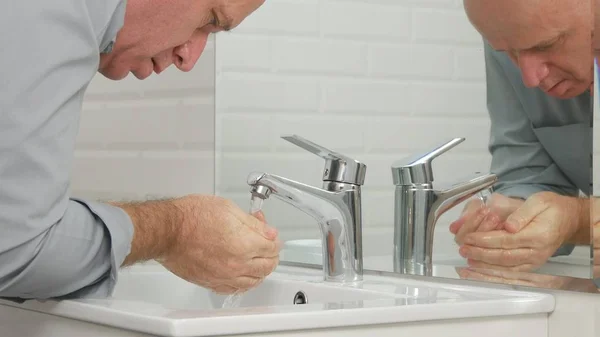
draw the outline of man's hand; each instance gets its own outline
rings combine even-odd
[[[468,202],[463,210],[460,218],[452,223],[449,228],[451,233],[455,234],[455,241],[461,246],[464,242],[465,235],[475,232],[486,232],[503,229],[504,223],[508,216],[519,208],[524,202],[523,200],[510,198],[494,192],[485,203],[479,199],[473,199]]]
[[[589,209],[584,202],[588,199],[561,196],[550,192],[541,192],[531,196],[520,208],[507,217],[502,229],[488,232],[477,232],[468,234],[464,238],[464,242],[459,251],[462,256],[468,259],[470,267],[520,271],[529,271],[537,268],[546,262],[560,246],[580,232],[589,232]]]
[[[599,291],[592,280],[588,279],[576,278],[561,276],[523,272],[470,268],[456,268],[458,275],[463,279],[495,283],[507,284],[521,286],[540,288],[545,288],[576,291],[595,292]]]
[[[132,251],[124,263],[129,264],[146,259],[155,259],[176,275],[188,281],[224,294],[247,290],[256,286],[278,266],[281,243],[277,239],[277,231],[266,224],[262,213],[257,213],[253,216],[244,211],[228,200],[218,197],[210,196],[190,195],[179,199],[151,202],[138,205],[120,205],[131,215],[136,233],[132,245]]]

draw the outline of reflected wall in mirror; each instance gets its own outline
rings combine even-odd
[[[584,1],[561,2],[561,11],[515,0],[484,0],[435,4],[401,0],[393,4],[319,1],[308,3],[268,2],[231,33],[217,35],[216,130],[216,192],[249,208],[250,188],[246,179],[251,172],[265,172],[319,188],[328,188],[323,178],[331,175],[325,160],[281,138],[292,133],[366,165],[366,173],[360,196],[362,207],[362,258],[364,268],[566,289],[574,288],[572,278],[584,280],[582,288],[590,286],[590,221],[584,210],[591,186],[592,106],[590,91],[593,75],[589,32],[591,28],[590,8]],[[328,228],[299,208],[277,198],[266,199],[263,208],[267,221],[279,229],[284,246],[280,259],[287,261],[322,264],[326,253],[335,256],[335,248],[327,239]],[[407,187],[436,190],[417,207],[420,214],[433,214],[411,228],[403,225],[402,215],[409,212],[395,191]],[[418,160],[439,146],[459,138],[431,162],[431,171]],[[486,184],[468,179],[475,176],[485,180],[490,171],[498,176],[491,193],[475,193]],[[452,202],[438,205],[435,201],[458,183],[467,188],[462,193],[442,196]],[[541,23],[551,21],[561,25],[553,28]],[[396,164],[398,176],[391,174]]]

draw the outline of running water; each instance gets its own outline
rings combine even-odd
[[[223,303],[222,308],[235,308],[240,306],[243,293],[238,291],[228,296]],[[249,213],[253,215],[257,212],[261,211],[263,202],[263,199],[253,195],[250,202],[250,208]]]
[[[223,309],[230,308],[236,308],[240,306],[242,297],[242,293],[240,292],[235,292],[227,297],[223,303],[222,307]]]
[[[263,199],[257,196],[252,195],[250,203],[250,211],[249,211],[252,215],[257,212],[261,211],[263,202]]]

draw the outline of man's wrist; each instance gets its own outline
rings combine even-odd
[[[130,252],[121,266],[128,266],[140,262],[151,260],[158,260],[165,256],[171,249],[177,239],[179,227],[183,220],[183,212],[176,204],[176,199],[172,200],[162,200],[139,202],[131,202],[123,203],[111,202],[112,205],[122,208],[129,216],[133,224],[134,232]]]
[[[590,216],[590,199],[585,197],[567,197],[570,198],[575,199],[576,206],[574,208],[576,213],[574,217],[576,219],[575,227],[572,234],[567,241],[567,243],[582,245],[590,245],[590,233],[591,229],[590,224],[591,217]]]

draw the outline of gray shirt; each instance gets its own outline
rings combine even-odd
[[[578,196],[580,192],[590,196],[592,180],[592,101],[589,91],[571,99],[559,99],[548,95],[539,89],[525,87],[519,70],[505,53],[494,51],[488,44],[484,42],[487,86],[487,106],[491,121],[491,130],[489,148],[492,155],[491,171],[498,175],[499,181],[494,188],[495,192],[512,197],[526,198],[537,192],[550,191],[563,195]],[[569,254],[574,246],[568,245],[561,248],[556,255]]]
[[[84,92],[98,69],[100,52],[109,49],[124,20],[125,0],[51,0],[32,3],[27,1],[0,1],[0,90],[0,296],[17,299],[43,299],[109,295],[115,283],[118,269],[129,252],[133,233],[132,221],[122,209],[101,203],[70,197],[71,167]]]
[[[485,55],[487,90],[487,106],[491,121],[491,133],[489,147],[492,157],[491,170],[499,176],[499,181],[494,190],[508,196],[526,198],[535,192],[550,191],[565,195],[577,196],[580,191],[587,195],[591,193],[592,120],[593,116],[591,94],[587,91],[571,99],[560,99],[550,96],[539,89],[525,87],[519,70],[505,53],[495,51],[485,42]]]

